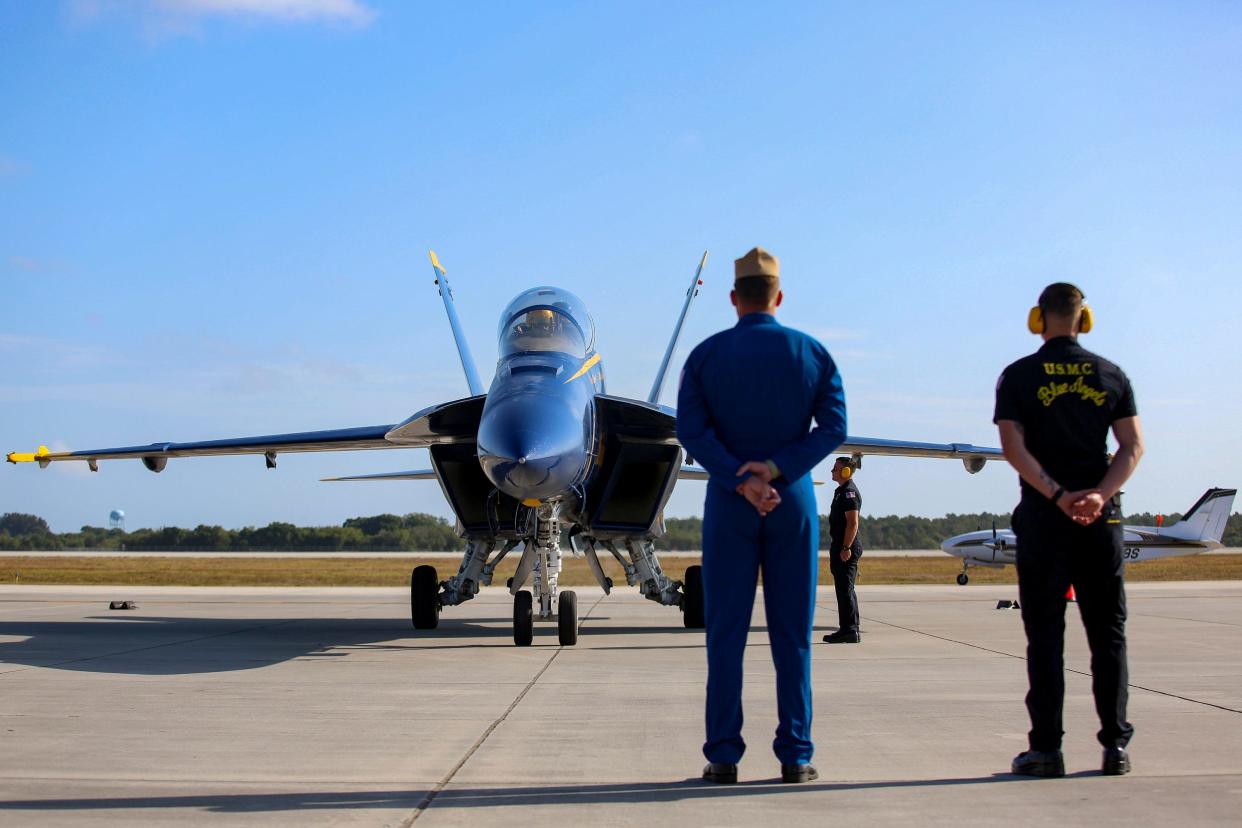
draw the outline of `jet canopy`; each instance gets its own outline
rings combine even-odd
[[[584,358],[594,347],[595,332],[594,323],[583,302],[575,295],[563,289],[551,287],[536,287],[523,292],[510,302],[502,314],[499,329],[499,350],[502,358],[518,353],[545,352],[565,353],[577,358]]]

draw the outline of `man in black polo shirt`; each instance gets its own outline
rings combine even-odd
[[[863,551],[859,533],[859,519],[862,501],[860,493],[853,481],[854,463],[850,457],[837,457],[830,476],[838,486],[834,493],[829,515],[830,547],[830,570],[833,576],[838,608],[839,626],[836,632],[823,636],[825,643],[860,643],[859,612],[855,591],[858,563]]]
[[[1068,586],[1074,586],[1091,653],[1094,699],[1101,726],[1098,738],[1104,748],[1102,773],[1120,776],[1131,769],[1126,747],[1134,730],[1126,719],[1128,675],[1126,653],[1122,529],[1118,493],[1136,466],[1144,448],[1130,382],[1119,367],[1079,346],[1076,335],[1089,331],[1093,320],[1079,289],[1063,282],[1045,288],[1027,321],[1031,331],[1044,337],[1044,347],[1006,368],[997,385],[995,416],[1005,457],[1021,476],[1021,500],[1013,515],[1022,617],[1027,637],[1029,750],[1013,759],[1012,772],[1032,776],[1063,776],[1062,735],[1064,616]],[[1120,447],[1110,461],[1106,447],[1110,428]]]

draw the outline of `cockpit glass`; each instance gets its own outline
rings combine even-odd
[[[545,308],[534,308],[521,313],[510,322],[501,340],[501,356],[524,352],[550,351],[564,353],[579,358],[585,357],[586,351],[585,341],[576,324],[562,313]]]
[[[510,303],[502,317],[499,333],[500,352],[502,357],[517,353],[538,352],[559,352],[583,359],[594,344],[594,325],[581,300],[566,290],[545,287],[531,289],[521,294]]]

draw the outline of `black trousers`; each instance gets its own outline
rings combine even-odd
[[[859,632],[859,610],[855,591],[858,563],[862,553],[862,549],[855,549],[849,562],[840,561],[839,551],[830,551],[830,571],[833,577],[839,618],[839,630],[846,632]]]
[[[1027,640],[1027,666],[1029,686],[1026,702],[1031,721],[1030,748],[1037,751],[1059,751],[1063,734],[1062,709],[1065,689],[1063,655],[1067,589],[1073,584],[1090,648],[1093,696],[1101,727],[1097,737],[1104,747],[1126,746],[1134,731],[1127,719],[1128,677],[1125,631],[1126,608],[1123,573],[1123,533],[1119,508],[1109,503],[1100,518],[1088,527],[1076,524],[1046,499],[1025,495],[1013,515],[1013,528],[1017,537],[1017,564],[1021,609]]]

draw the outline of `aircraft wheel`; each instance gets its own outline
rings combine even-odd
[[[967,585],[969,581],[969,576],[964,572],[957,575],[956,580],[957,584],[963,586]]]
[[[684,627],[690,629],[701,629],[705,627],[702,567],[698,565],[687,567],[683,589],[683,601],[682,606]]]
[[[411,578],[411,616],[414,629],[436,629],[440,612],[438,573],[435,568],[429,565],[421,565],[413,570]]]
[[[513,631],[514,643],[518,646],[530,646],[533,640],[533,596],[529,590],[521,590],[514,596]]]
[[[562,591],[558,599],[558,634],[560,645],[571,646],[577,644],[578,634],[576,599],[576,593],[572,591]]]

